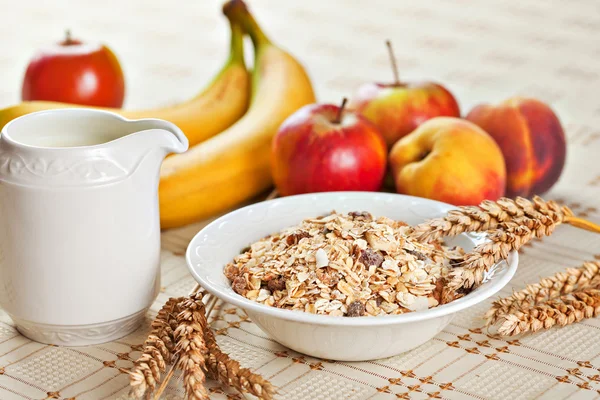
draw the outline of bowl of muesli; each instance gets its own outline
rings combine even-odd
[[[243,309],[252,321],[279,343],[296,351],[320,358],[348,361],[369,360],[393,356],[412,349],[431,339],[448,325],[456,313],[474,306],[501,290],[515,274],[519,257],[515,251],[488,271],[482,284],[473,290],[461,292],[446,290],[448,275],[460,264],[464,254],[486,240],[485,234],[461,234],[454,237],[424,242],[411,235],[411,226],[445,215],[453,206],[432,200],[388,193],[348,192],[331,192],[285,197],[254,204],[234,211],[210,223],[195,236],[188,247],[186,258],[191,273],[205,290],[222,300]]]

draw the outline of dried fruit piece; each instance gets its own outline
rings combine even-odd
[[[436,282],[435,288],[432,293],[433,298],[440,304],[442,304],[442,298],[443,290],[446,284],[446,282],[445,278],[438,278]]]
[[[368,212],[364,211],[358,212],[360,211],[354,211],[347,214],[357,220],[366,221],[372,221],[373,219],[372,215]]]
[[[286,288],[285,280],[281,275],[277,278],[269,281],[268,280],[267,287],[271,292],[283,290]]]
[[[311,236],[308,232],[304,231],[299,231],[289,235],[286,239],[286,243],[291,246],[292,245],[298,244],[301,239],[310,237]]]
[[[239,274],[239,269],[233,265],[231,264],[229,264],[225,266],[224,270],[224,274],[229,280],[233,281]]]
[[[241,295],[244,295],[247,291],[247,283],[245,278],[240,276],[238,276],[233,280],[232,285],[232,289],[237,293]]]
[[[415,250],[413,250],[405,249],[406,252],[413,255],[418,259],[423,261],[427,259],[427,256],[423,253],[419,251]]]
[[[367,249],[362,250],[360,254],[359,261],[362,262],[365,266],[369,267],[373,265],[377,267],[381,266],[384,260],[383,256],[377,252],[369,248],[365,248]]]
[[[356,317],[363,316],[365,313],[365,306],[362,302],[358,301],[353,301],[355,302],[350,303],[347,308],[347,316],[350,317]]]

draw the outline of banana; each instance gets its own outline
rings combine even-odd
[[[253,197],[270,187],[272,183],[270,164],[272,138],[283,121],[300,107],[314,102],[315,98],[311,83],[303,67],[290,55],[276,46],[266,37],[241,0],[232,0],[225,4],[223,11],[230,20],[241,25],[251,38],[255,49],[255,69],[253,73],[253,90],[249,111],[237,122],[227,130],[212,138],[191,148],[188,152],[170,157],[162,164],[159,191],[161,228],[170,228],[184,225],[224,211]]]
[[[229,57],[225,64],[210,84],[194,98],[176,105],[162,108],[142,110],[126,110],[106,108],[101,109],[114,112],[130,119],[155,118],[167,120],[177,125],[186,135],[191,145],[199,143],[223,131],[240,119],[247,110],[250,98],[250,75],[245,66],[243,54],[243,30],[238,24],[231,24],[231,44]],[[0,127],[15,118],[32,112],[58,108],[82,107],[79,105],[55,102],[33,101],[23,103],[0,110]]]

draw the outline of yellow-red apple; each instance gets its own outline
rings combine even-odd
[[[280,194],[287,195],[315,192],[334,191],[375,191],[380,189],[386,168],[387,150],[384,140],[374,125],[359,115],[349,112],[344,112],[344,102],[341,107],[329,104],[314,104],[303,107],[287,119],[282,125],[274,138],[272,148],[272,171],[275,184]]]
[[[414,130],[422,123],[429,119],[440,116],[460,117],[460,111],[459,106],[453,95],[446,88],[439,84],[431,82],[418,82],[412,83],[402,82],[399,78],[391,46],[388,40],[387,44],[390,54],[395,80],[391,83],[367,83],[359,87],[349,103],[349,108],[360,113],[375,125],[382,134],[388,146],[391,147],[394,143]]]
[[[496,106],[490,105],[480,105],[476,107],[467,115],[467,119],[481,127],[493,137],[501,148],[506,162],[507,178],[506,196],[530,196],[543,193],[552,187],[560,177],[566,159],[566,142],[563,129],[558,118],[549,106],[537,100],[529,98],[511,98]]]
[[[397,192],[441,201],[456,205],[476,205],[486,199],[495,200],[504,195],[506,180],[505,164],[501,150],[492,137],[475,124],[458,118],[438,117],[427,121],[421,125],[413,132],[398,141],[393,147],[389,155],[391,170],[394,177]]]

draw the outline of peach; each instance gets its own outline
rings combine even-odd
[[[494,138],[502,150],[506,162],[507,178],[507,185],[506,194],[511,197],[520,196],[527,197],[545,192],[551,188],[560,177],[566,159],[566,142],[564,132],[559,120],[550,107],[540,101],[529,98],[520,98],[516,97],[507,100],[496,106],[490,105],[478,105],[465,117],[470,121],[478,125]]]
[[[414,131],[397,142],[393,147],[389,156],[390,164],[397,192],[441,201],[456,205],[476,205],[486,199],[495,200],[504,195],[506,180],[505,162],[501,150],[492,137],[476,125],[465,120],[449,117],[436,117],[425,122]]]

